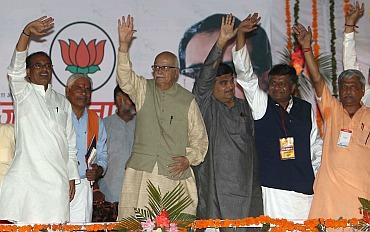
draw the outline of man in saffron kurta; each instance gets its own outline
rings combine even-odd
[[[176,83],[179,73],[177,58],[173,53],[163,52],[156,56],[154,63],[152,67],[154,79],[148,80],[138,75],[133,71],[128,52],[133,36],[133,18],[128,15],[127,22],[123,16],[118,26],[120,42],[117,71],[118,71],[117,81],[121,89],[128,94],[136,106],[137,113],[134,143],[131,156],[128,162],[119,206],[118,220],[134,214],[134,208],[148,206],[147,180],[160,187],[162,193],[172,190],[177,184],[182,183],[185,190],[193,202],[184,212],[195,214],[197,202],[197,191],[193,172],[189,165],[197,165],[202,162],[207,151],[208,141],[205,126],[198,106],[192,94]]]
[[[370,199],[370,193],[370,109],[366,107],[361,103],[361,99],[364,93],[365,79],[361,72],[352,69],[343,71],[338,78],[340,102],[333,96],[325,82],[321,76],[317,65],[314,60],[311,48],[311,31],[309,27],[307,31],[300,23],[293,28],[301,45],[305,52],[305,57],[318,99],[319,107],[324,119],[324,140],[322,162],[315,181],[314,190],[314,197],[311,208],[309,218],[337,218],[342,217],[346,218],[361,217],[358,209],[360,204],[357,198],[360,197]]]

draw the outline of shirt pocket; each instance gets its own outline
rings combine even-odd
[[[361,124],[359,129],[358,130],[357,138],[356,141],[359,145],[363,147],[370,148],[370,127],[366,126],[365,126],[362,124]]]
[[[67,113],[60,108],[61,107],[49,107],[50,117],[54,127],[55,127],[59,130],[65,131],[66,130],[67,118]]]

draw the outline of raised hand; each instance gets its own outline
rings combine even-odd
[[[227,42],[229,40],[235,36],[237,32],[237,29],[234,29],[235,19],[235,17],[231,15],[233,14],[229,14],[225,16],[227,17],[222,17],[222,21],[221,25],[219,38],[217,42],[219,47],[222,47],[222,49]]]
[[[348,33],[353,32],[359,19],[363,16],[364,12],[364,3],[361,4],[361,8],[358,1],[356,1],[355,5],[350,4],[350,8],[345,17],[345,32]]]
[[[248,17],[243,20],[240,24],[238,28],[238,33],[247,33],[252,31],[256,29],[257,29],[258,23],[260,22],[261,18],[262,17],[259,17],[258,13],[253,13],[253,15],[249,14]]]
[[[135,29],[134,31],[134,26],[133,22],[134,18],[129,15],[128,15],[126,21],[124,16],[123,15],[122,20],[118,19],[118,30],[120,47],[119,50],[123,52],[128,52],[129,47],[134,37],[133,35],[136,31]]]
[[[26,25],[21,34],[18,41],[16,46],[16,50],[20,52],[26,50],[30,41],[30,36],[43,36],[49,33],[51,28],[53,28],[54,24],[54,19],[51,17],[44,16],[31,22]]]
[[[51,17],[44,16],[27,24],[23,31],[23,33],[27,36],[35,35],[36,36],[42,36],[48,33],[51,28],[53,28],[54,24],[54,19]]]
[[[301,45],[303,49],[308,48],[312,47],[311,46],[312,32],[310,27],[309,25],[307,29],[301,24],[299,23],[293,26],[293,31],[295,34],[299,44]]]

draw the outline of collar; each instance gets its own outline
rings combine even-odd
[[[77,120],[78,121],[87,120],[88,118],[87,108],[85,107],[83,114],[79,120],[76,115],[72,110],[73,114],[72,115],[73,119]]]
[[[48,84],[48,87],[46,91],[45,90],[43,85],[39,85],[32,83],[30,83],[33,88],[43,96],[49,96],[51,92],[52,88],[51,84]]]

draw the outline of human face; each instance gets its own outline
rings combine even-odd
[[[162,53],[157,56],[152,67],[153,72],[153,76],[155,80],[156,85],[161,91],[166,90],[172,87],[173,85],[177,80],[179,75],[179,71],[176,58],[177,57],[172,54],[167,52],[166,53]]]
[[[353,76],[352,77],[345,79],[341,80],[339,84],[339,93],[340,101],[342,102],[343,106],[351,106],[360,105],[361,99],[363,97],[364,93],[364,88],[361,83],[357,76]]]
[[[40,54],[33,57],[32,58],[30,62],[31,63],[29,67],[27,69],[27,79],[32,83],[38,85],[43,85],[46,89],[48,85],[51,81],[52,73],[52,65],[49,58],[47,56],[43,55]]]
[[[219,30],[211,33],[199,33],[193,36],[189,42],[186,48],[186,57],[185,61],[187,68],[182,70],[182,74],[186,76],[191,76],[193,79],[187,77],[183,77],[183,83],[185,88],[192,89],[194,80],[200,74],[201,67],[212,48],[216,42],[219,35]],[[223,60],[222,62],[227,64],[232,62],[232,47],[236,44],[233,42],[226,45],[223,55]],[[245,98],[242,88],[237,84],[235,86],[235,96],[241,99]],[[250,51],[249,43],[247,41],[248,50]]]
[[[90,81],[85,78],[80,78],[76,80],[75,80],[71,86],[67,89],[67,93],[66,94],[68,99],[73,107],[77,109],[82,109],[86,107],[90,104],[91,98],[91,94],[92,90],[91,86]]]
[[[269,81],[268,92],[270,96],[271,96],[273,100],[280,104],[289,102],[290,98],[293,93],[295,86],[292,82],[289,75],[275,75],[271,76]]]
[[[116,94],[116,104],[118,111],[122,112],[135,113],[135,106],[133,102],[131,100],[127,95],[120,92]]]
[[[213,94],[216,99],[221,102],[227,104],[233,103],[233,99],[235,95],[235,84],[233,75],[229,74],[225,74],[217,77],[216,78],[213,89]]]

